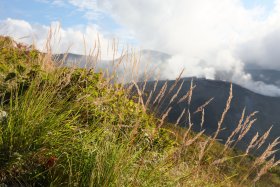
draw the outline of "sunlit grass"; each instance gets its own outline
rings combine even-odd
[[[164,112],[162,116],[158,116],[154,113],[163,101],[172,103],[178,95],[172,96],[170,101],[166,101],[166,95],[171,93],[175,86],[170,87],[162,86],[155,102],[144,99],[145,89],[138,87],[136,80],[131,86],[114,83],[114,78],[107,75],[103,72],[98,73],[91,69],[85,69],[65,67],[57,67],[48,54],[42,54],[32,48],[17,44],[7,37],[0,37],[0,69],[1,111],[5,111],[7,115],[0,120],[0,184],[34,186],[249,186],[255,184],[279,185],[279,173],[276,166],[279,162],[270,159],[277,141],[268,148],[261,157],[256,159],[245,153],[234,150],[230,138],[228,144],[224,145],[216,142],[216,135],[221,129],[221,125],[231,103],[232,90],[229,91],[229,99],[225,106],[225,110],[218,125],[217,133],[212,137],[208,137],[200,133],[194,133],[191,128],[191,119],[188,123],[190,128],[181,128],[165,122],[169,109]],[[184,97],[179,99],[187,105],[191,105],[192,90],[196,87],[193,84]],[[265,139],[265,135],[252,140],[252,149],[260,145]],[[137,94],[132,96],[131,92],[135,87]],[[203,114],[205,105],[198,111]],[[180,85],[180,77],[174,83]],[[274,168],[273,174],[267,172]],[[248,125],[251,120],[245,121]]]

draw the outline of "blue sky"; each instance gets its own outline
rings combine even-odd
[[[252,8],[256,6],[264,6],[269,10],[273,8],[274,0],[244,0],[242,1],[244,5],[244,6],[248,8]]]
[[[95,19],[94,16],[89,18],[85,15],[88,10],[94,12],[94,10],[80,9],[76,6],[70,3],[65,2],[61,3],[56,3],[58,4],[48,2],[48,0],[2,0],[0,3],[0,19],[12,18],[15,19],[22,19],[34,24],[40,24],[49,25],[53,21],[61,21],[62,26],[69,27],[77,25],[85,25],[89,23],[93,23],[98,25],[106,30],[113,30],[119,28],[119,25],[115,22],[113,20],[110,16],[104,13],[99,15]]]

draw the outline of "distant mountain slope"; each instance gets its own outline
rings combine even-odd
[[[80,67],[85,67],[86,63],[87,65],[87,60],[88,62],[92,62],[94,60],[96,60],[91,57],[83,55],[68,53],[67,55],[63,54],[59,54],[53,55],[53,58],[59,61],[60,60],[62,60],[65,56],[65,64],[68,65],[73,65],[73,64]],[[139,57],[145,62],[153,64],[163,62],[167,60],[167,59],[171,57],[172,56],[162,52],[151,50],[142,50],[138,53],[135,54]],[[98,59],[99,63],[98,62],[98,67],[107,67],[107,68],[109,67],[104,65],[107,65],[112,61],[108,60],[102,60]],[[128,54],[129,57],[133,56],[131,55],[133,54]],[[126,59],[127,58],[123,58],[124,62]],[[115,60],[118,61],[118,59]]]
[[[262,134],[269,129],[271,125],[274,125],[270,136],[267,141],[271,141],[280,135],[280,98],[261,95],[248,90],[240,86],[233,84],[233,95],[232,106],[225,119],[223,126],[225,129],[219,136],[220,139],[225,140],[236,127],[241,115],[243,108],[246,107],[246,114],[256,111],[260,111],[257,115],[257,120],[248,134],[238,146],[239,148],[244,149],[248,144],[252,137],[258,132]],[[210,98],[214,97],[214,100],[206,107],[205,114],[205,124],[206,134],[213,134],[217,128],[217,123],[224,109],[228,95],[230,84],[227,82],[216,80],[194,79],[194,83],[198,86],[194,89],[194,94],[192,100],[191,111],[193,112]],[[275,70],[270,70],[249,68],[245,70],[251,74],[253,79],[256,81],[262,81],[269,84],[279,85],[280,75],[279,71]],[[169,59],[170,55],[156,51],[144,50],[142,52],[142,58],[145,60],[160,62]],[[175,122],[183,110],[187,107],[186,103],[181,103],[177,104],[172,104],[173,107],[168,117],[168,122]],[[81,55],[69,54],[68,55],[65,62],[69,65],[78,61],[78,67],[85,67],[86,61],[86,57]],[[191,78],[185,78],[182,90],[179,94],[179,98],[189,89]],[[199,131],[200,129],[199,125],[201,116],[198,113],[191,116],[195,124],[194,130]],[[171,98],[169,96],[158,110],[160,115],[165,110]],[[150,92],[153,88],[155,82],[150,81],[146,87],[146,92]],[[109,61],[101,61],[98,66],[98,68],[104,68],[108,67]],[[182,126],[186,125],[184,121],[187,118],[183,118],[180,122]],[[158,86],[159,87],[163,85],[165,81],[159,81]],[[169,81],[168,86],[172,85],[175,81]],[[62,59],[63,55],[59,55],[56,57]],[[280,153],[278,153],[276,157],[280,158]],[[155,95],[160,91],[157,89]],[[154,100],[155,96],[151,99]]]
[[[63,54],[57,54],[52,56],[55,61],[59,61],[63,60],[63,65],[68,66],[75,66],[79,67],[84,68],[84,67],[91,68],[95,67],[98,72],[100,69],[110,72],[116,71],[120,75],[121,79],[124,78],[126,83],[131,81],[132,73],[135,73],[135,67],[139,66],[144,68],[138,68],[137,70],[138,76],[138,80],[144,80],[145,78],[146,68],[150,69],[149,70],[157,68],[160,70],[165,67],[163,65],[171,56],[165,53],[160,52],[152,50],[144,50],[131,54],[127,54],[123,57],[114,59],[115,65],[121,60],[122,62],[118,69],[114,69],[112,60],[105,60],[95,59],[94,57],[69,53],[67,55]],[[155,75],[149,78],[149,80],[155,80]],[[139,60],[141,60],[141,64],[132,64],[135,63],[139,63]]]
[[[246,115],[250,114],[251,112],[258,111],[257,120],[245,138],[238,144],[238,148],[242,149],[246,148],[253,136],[258,132],[261,134],[265,133],[273,124],[273,128],[267,142],[272,142],[272,140],[280,136],[280,98],[261,95],[248,90],[240,86],[233,84],[233,98],[231,106],[223,124],[223,128],[225,128],[218,137],[225,141],[236,127],[240,118],[244,107],[246,107]],[[218,122],[225,107],[229,93],[230,83],[226,82],[202,79],[194,79],[193,83],[196,85],[193,95],[190,110],[192,115],[192,119],[195,125],[193,127],[196,132],[200,130],[201,113],[193,114],[194,111],[208,100],[214,96],[214,100],[205,108],[205,123],[204,127],[206,130],[206,134],[212,135],[216,131]],[[178,99],[171,104],[172,108],[167,118],[169,122],[175,123],[183,110],[188,108],[186,102],[177,103]],[[164,99],[163,104],[157,109],[158,114],[162,114],[168,106],[170,99],[179,87],[180,83],[179,83],[171,94]],[[184,82],[181,90],[178,95],[180,99],[186,92],[190,88],[191,78],[184,78]],[[165,81],[159,81],[157,88],[151,100],[154,101],[162,86],[164,85]],[[147,83],[145,91],[149,94],[154,88],[155,82],[152,81]],[[187,115],[185,115],[180,122],[181,126],[187,126],[186,119]],[[168,81],[168,90],[174,82],[175,81]],[[280,153],[277,153],[277,158],[280,159]],[[142,83],[139,83],[140,86]]]
[[[245,68],[245,72],[249,73],[254,81],[261,81],[267,84],[271,84],[280,87],[280,70],[265,69],[259,66],[251,64],[246,64]],[[153,66],[149,66],[151,67],[156,67],[160,69],[158,70],[161,70],[165,68],[164,64],[166,63],[168,59],[172,57],[171,55],[159,51],[151,50],[141,50],[138,54],[141,59],[142,62],[147,63]],[[73,64],[79,67],[84,67],[87,65],[88,68],[92,66],[85,61],[93,61],[93,59],[82,55],[74,54],[70,53],[66,55],[65,64],[68,65],[73,65]],[[112,61],[106,60],[99,60],[99,63],[97,64],[97,68],[100,69],[110,68],[111,63],[110,62]],[[215,79],[218,80],[228,80],[227,76],[228,72],[217,71]],[[63,59],[64,55],[65,54],[58,54],[53,57],[59,60]],[[125,61],[125,57],[123,60]],[[140,74],[142,73],[144,72],[140,72]],[[150,79],[153,80],[153,78]],[[117,58],[116,61],[118,60]]]
[[[267,84],[273,84],[279,87],[280,87],[280,72],[279,70],[261,69],[245,69],[246,72],[250,73],[253,79],[253,80],[257,81],[261,81]]]
[[[83,68],[86,67],[91,67],[95,64],[92,63],[96,61],[96,59],[93,58],[95,57],[89,56],[81,55],[70,53],[66,54],[59,54],[53,55],[53,58],[55,61],[59,61],[63,60],[63,65],[70,66],[74,66],[72,65]],[[108,66],[109,61],[103,60],[97,60],[100,61],[98,64],[98,65],[100,68],[104,68]]]
[[[149,59],[153,61],[151,62],[156,61],[165,61],[172,57],[172,56],[166,53],[161,52],[153,50],[142,50],[141,53],[141,55],[145,57],[146,58],[151,58]]]

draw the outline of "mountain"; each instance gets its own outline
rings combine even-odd
[[[74,66],[72,65],[83,68],[86,67],[90,68],[96,65],[93,62],[99,61],[98,66],[100,68],[106,68],[108,65],[110,61],[96,59],[96,57],[83,55],[76,54],[70,53],[66,53],[68,54],[57,54],[53,55],[53,59],[57,62],[59,62],[63,61],[63,65],[68,66]]]
[[[223,126],[224,129],[218,137],[223,141],[225,141],[235,128],[238,123],[244,108],[246,107],[246,113],[247,115],[255,111],[260,111],[256,116],[257,120],[243,140],[237,145],[238,148],[245,149],[254,135],[258,132],[261,134],[265,133],[273,124],[273,129],[266,142],[271,142],[280,135],[280,116],[279,114],[280,98],[260,95],[233,83],[233,96],[232,105],[225,119]],[[227,101],[230,83],[219,80],[211,80],[196,78],[194,78],[194,83],[196,86],[192,100],[191,111],[193,112],[208,100],[214,96],[214,100],[205,108],[205,133],[209,135],[213,134],[217,130],[217,125]],[[274,70],[264,69],[253,67],[248,67],[244,70],[252,75],[253,80],[275,85],[280,86],[280,71]],[[157,51],[143,50],[141,53],[141,59],[145,61],[155,62],[158,64],[165,61],[172,56]],[[174,123],[178,118],[183,110],[187,108],[186,103],[175,103],[171,105],[172,109],[167,118],[168,121]],[[68,54],[66,61],[69,65],[74,62],[82,62],[78,65],[81,67],[85,67],[87,57],[73,54]],[[196,131],[201,131],[200,124],[201,117],[200,113],[192,114],[192,119],[195,124],[193,128]],[[178,95],[179,99],[190,87],[191,78],[184,78],[185,82],[182,87],[182,91]],[[157,110],[159,115],[163,114],[166,109],[171,98],[171,96],[167,96],[162,105]],[[147,84],[146,88],[147,96],[153,89],[155,83],[152,78]],[[101,61],[98,66],[100,68],[108,68],[111,61]],[[186,115],[180,122],[180,126],[185,126]],[[160,90],[157,89],[156,92],[151,100],[155,100],[157,94]],[[166,81],[159,81],[158,87],[161,87]],[[168,81],[168,86],[169,88],[175,81]],[[280,152],[275,155],[280,159]],[[58,57],[62,60],[62,54]],[[263,149],[261,149],[255,153],[257,154]],[[175,90],[179,87],[177,86],[174,90]]]
[[[151,50],[141,50],[143,51],[132,53],[127,54],[123,57],[115,58],[114,62],[111,60],[104,60],[96,59],[95,57],[91,56],[80,55],[71,53],[65,54],[59,54],[53,55],[53,59],[58,62],[63,61],[63,65],[68,66],[76,66],[82,68],[86,67],[89,68],[94,68],[98,71],[103,70],[108,71],[110,74],[116,71],[120,76],[121,74],[121,79],[124,78],[125,82],[130,82],[132,77],[135,73],[135,67],[138,66],[137,64],[141,59],[141,66],[145,66],[145,68],[141,68],[137,69],[138,77],[139,81],[146,79],[145,75],[147,67],[150,70],[155,67],[160,68],[158,69],[164,68],[163,64],[166,60],[172,56],[162,52]],[[120,60],[122,61],[122,65],[115,68]],[[148,79],[151,80],[156,80],[153,76]]]
[[[250,69],[248,68],[244,70],[246,71],[246,72],[251,74],[253,80],[257,81],[261,81],[267,84],[272,84],[277,86],[280,87],[280,72],[279,70],[263,69]]]
[[[144,60],[146,60],[150,59],[152,63],[153,62],[156,62],[165,61],[172,57],[172,56],[166,53],[153,50],[143,50],[141,51],[140,52],[143,59],[144,57]]]
[[[84,68],[71,68],[56,66],[49,61],[49,57],[35,49],[16,44],[10,37],[0,37],[0,94],[1,98],[0,107],[0,148],[0,186],[168,186],[280,186],[279,168],[274,166],[278,164],[277,160],[266,163],[267,156],[260,158],[255,162],[249,155],[242,155],[238,152],[229,150],[223,153],[224,146],[215,142],[205,145],[207,137],[182,128],[172,126],[162,121],[160,128],[154,115],[130,98],[128,90],[122,88],[120,84],[113,85],[100,74]],[[211,118],[215,122],[219,115],[217,110],[222,110],[224,104],[219,100],[226,100],[229,84],[219,81],[209,81],[205,79],[195,79],[195,83],[202,85],[193,97],[191,112],[196,128],[200,117],[193,114],[195,104],[200,104],[209,95],[215,95],[220,97],[212,108],[207,107],[207,133],[211,133]],[[270,106],[254,105],[257,100],[267,99],[240,88],[234,84],[234,89],[240,89],[241,99],[248,94],[249,99],[256,97],[251,104],[265,109],[277,104],[277,100],[268,102]],[[186,103],[179,103],[175,100],[172,113],[168,116],[170,121],[174,120],[182,108],[186,108]],[[181,97],[190,86],[191,78],[184,78],[183,90],[179,93]],[[163,113],[166,106],[170,102],[163,98],[163,104],[156,111]],[[147,86],[147,92],[151,92],[154,82],[150,81]],[[238,116],[233,116],[233,120],[225,121],[229,126]],[[169,81],[168,88],[175,82]],[[190,132],[187,136],[183,136],[184,132]],[[161,92],[158,86],[155,93]],[[183,127],[185,121],[179,121]],[[239,115],[238,111],[231,112]],[[165,83],[160,81],[159,86]],[[44,63],[48,60],[48,66]]]
[[[65,65],[73,65],[73,64],[79,67],[85,67],[85,66],[90,64],[90,62],[94,62],[98,61],[97,66],[101,68],[107,68],[110,66],[111,60],[105,60],[95,59],[94,57],[90,56],[89,56],[70,53],[66,54],[59,54],[53,55],[53,57],[56,61],[60,61],[64,58]],[[121,60],[125,61],[129,61],[134,55],[137,57],[141,58],[141,61],[149,63],[158,64],[165,61],[172,56],[169,54],[153,50],[142,50],[139,52],[134,53],[136,54],[128,54]],[[117,62],[119,59],[114,60]]]
[[[247,64],[245,67],[245,72],[250,74],[251,75],[253,80],[256,81],[261,81],[267,84],[272,84],[280,87],[280,70],[265,69],[265,68],[255,65],[251,64]],[[136,55],[140,57],[141,61],[145,62],[150,63],[160,68],[161,68],[162,63],[166,62],[166,61],[173,56],[170,55],[159,51],[151,50],[141,50],[140,53],[136,53]],[[68,53],[65,57],[65,65],[69,66],[74,64],[75,65],[79,67],[91,67],[90,63],[87,64],[87,60],[89,63],[97,60],[92,57],[70,53]],[[97,68],[101,69],[105,69],[111,67],[110,65],[111,61],[109,60],[101,60],[99,59],[97,65],[96,63]],[[219,80],[223,80],[227,73],[225,72],[217,72],[216,79]],[[54,59],[58,60],[58,61],[63,59],[64,58],[64,54],[56,54],[58,55],[54,55]],[[127,54],[130,58],[134,55],[131,54]],[[126,61],[126,57],[122,60]],[[115,60],[118,61],[118,59]]]
[[[280,135],[280,117],[279,113],[280,99],[279,97],[271,97],[258,94],[233,83],[233,98],[231,103],[231,107],[226,116],[222,126],[223,130],[218,137],[223,142],[229,137],[236,127],[242,114],[243,109],[246,107],[246,116],[255,111],[259,112],[256,116],[257,120],[243,140],[237,145],[237,148],[244,150],[248,145],[253,137],[256,133],[263,134],[273,125],[273,128],[266,142],[271,142]],[[205,123],[203,127],[206,131],[204,132],[209,135],[213,135],[217,128],[217,124],[226,105],[227,99],[229,95],[230,83],[217,80],[211,80],[194,78],[183,78],[184,82],[181,90],[178,94],[178,96],[171,105],[172,108],[167,118],[168,122],[175,123],[181,114],[183,110],[189,108],[186,102],[178,103],[178,99],[183,97],[189,89],[191,85],[191,79],[196,86],[193,93],[190,109],[191,113],[191,117],[194,123],[193,130],[197,131],[197,132],[201,130],[200,124],[201,122],[201,113],[194,113],[197,108],[213,97],[215,97],[210,104],[205,107]],[[157,108],[158,116],[161,116],[167,109],[172,96],[175,94],[181,83],[180,81],[173,91],[163,99],[163,101],[158,108],[154,106],[150,105],[150,108]],[[159,81],[156,89],[150,101],[154,101],[165,81]],[[154,89],[155,81],[151,81],[146,84],[145,92],[150,93]],[[182,126],[187,126],[187,114],[181,119],[179,124]],[[174,81],[168,81],[167,90],[174,84]],[[265,148],[263,146],[261,150],[256,151],[256,155]],[[279,151],[276,156],[279,160],[280,156]],[[143,86],[143,83],[139,83],[140,87]]]

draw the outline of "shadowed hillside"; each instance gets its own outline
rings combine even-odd
[[[227,83],[203,80],[195,80],[197,91],[190,87],[190,79],[184,79],[185,83],[180,88],[171,86],[172,81],[167,83],[159,82],[155,90],[156,98],[149,99],[155,104],[149,108],[142,98],[145,94],[133,80],[133,87],[114,82],[114,74],[107,78],[102,71],[98,73],[94,69],[80,68],[68,66],[57,66],[62,61],[53,61],[52,53],[41,53],[32,46],[17,43],[8,37],[0,37],[0,186],[132,186],[229,186],[279,186],[280,182],[279,176],[278,159],[271,158],[279,141],[275,140],[259,157],[253,157],[248,154],[255,148],[262,145],[267,138],[256,137],[252,144],[247,147],[249,151],[243,152],[237,151],[229,144],[222,145],[217,140],[217,136],[207,136],[200,132],[196,132],[188,128],[182,128],[166,122],[167,116],[170,122],[175,120],[182,109],[191,106],[190,114],[196,123],[200,120],[193,114],[194,108],[202,103],[211,95],[218,94],[221,98],[205,108],[205,129],[209,125],[208,134],[213,134],[216,117],[221,115],[223,108],[227,109],[222,102],[226,102],[229,87]],[[249,100],[250,107],[265,107],[260,104],[254,106],[255,100]],[[234,85],[234,89],[240,88],[242,96],[251,93]],[[152,90],[154,82],[148,82],[145,90]],[[163,110],[168,105],[174,108],[170,113]],[[177,95],[183,96],[182,103],[178,104]],[[229,113],[240,114],[239,107]],[[241,97],[235,97],[245,104],[249,104]],[[182,116],[180,122],[184,127],[184,120],[186,116]],[[235,119],[226,119],[226,123],[233,122]],[[134,95],[131,94],[132,88],[138,92]],[[166,101],[170,98],[174,100],[170,104]],[[233,106],[240,101],[234,100]],[[172,87],[168,92],[166,87]],[[177,84],[183,82],[178,79]],[[256,94],[256,98],[263,98]],[[188,125],[192,120],[188,118]],[[253,120],[248,118],[249,124]],[[93,65],[98,62],[94,60]],[[217,129],[215,134],[221,130]]]
[[[280,117],[279,113],[280,103],[280,98],[260,95],[246,89],[237,85],[233,84],[233,97],[230,108],[221,127],[225,129],[219,134],[218,138],[225,141],[236,128],[239,121],[242,115],[243,110],[245,107],[247,116],[253,112],[258,111],[256,115],[257,121],[252,126],[248,133],[237,146],[238,148],[245,149],[257,132],[263,134],[273,125],[272,130],[267,142],[271,142],[279,136],[280,128]],[[196,131],[200,131],[201,113],[194,113],[197,109],[210,99],[214,98],[205,108],[205,123],[202,129],[206,129],[205,133],[209,135],[213,135],[217,129],[217,125],[226,104],[229,94],[230,83],[221,81],[201,79],[193,78],[193,84],[197,86],[194,88],[190,107],[191,117],[194,124],[193,129]],[[178,83],[174,90],[162,100],[162,104],[151,106],[152,110],[156,109],[159,115],[163,114],[169,106],[169,103],[172,97],[177,91],[182,81],[184,80],[181,90],[178,94],[178,98],[182,98],[190,88],[192,78],[184,78],[178,82]],[[184,109],[188,109],[188,105],[182,101],[178,103],[179,99],[176,99],[171,105],[172,108],[167,118],[170,123],[175,123]],[[165,81],[159,81],[157,84],[157,88],[154,93],[151,101],[154,101]],[[145,90],[148,94],[152,91],[156,82],[147,82]],[[180,125],[184,127],[188,127],[187,113],[180,121]],[[167,90],[173,85],[175,81],[168,81],[168,86]],[[276,153],[278,160],[280,157],[280,152]],[[261,152],[262,149],[257,151],[257,153]]]
[[[253,79],[256,81],[261,81],[267,84],[273,84],[278,86],[279,88],[280,86],[280,71],[278,70],[261,69],[247,69],[246,71],[251,74]]]

